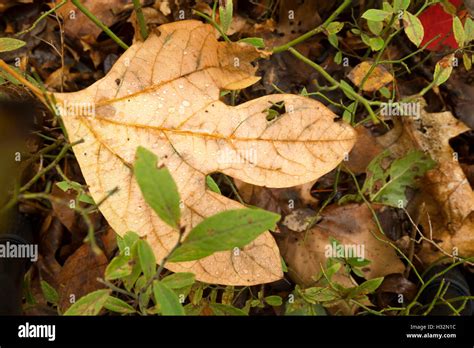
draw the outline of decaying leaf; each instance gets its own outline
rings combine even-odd
[[[93,252],[89,243],[85,243],[73,254],[68,258],[60,272],[58,281],[59,285],[58,291],[59,295],[59,307],[63,311],[70,307],[72,303],[88,293],[104,287],[102,284],[97,281],[98,277],[103,278],[106,266],[108,261],[106,257],[103,253],[97,254]]]
[[[404,267],[393,248],[385,242],[378,240],[375,236],[381,239],[387,239],[378,230],[370,211],[365,204],[349,204],[342,206],[328,206],[321,216],[322,220],[307,232],[289,233],[287,237],[278,242],[283,256],[288,266],[290,276],[298,283],[308,286],[314,284],[313,277],[321,271],[321,267],[326,265],[329,247],[331,243],[330,237],[334,238],[347,248],[352,248],[356,253],[360,251],[360,257],[372,261],[369,265],[362,269],[367,279],[375,278],[394,273],[401,273]]]
[[[55,95],[71,141],[84,140],[74,150],[93,198],[98,201],[117,186],[119,191],[104,202],[99,208],[114,230],[121,236],[131,229],[146,237],[152,246],[160,263],[177,241],[178,234],[159,219],[146,204],[131,171],[137,146],[142,146],[154,152],[160,160],[159,165],[166,165],[176,181],[183,204],[181,223],[189,230],[204,218],[224,210],[242,208],[241,204],[206,189],[206,173],[221,172],[251,184],[270,187],[287,187],[299,185],[316,179],[334,168],[354,144],[355,134],[351,127],[334,121],[335,115],[320,103],[305,97],[285,94],[265,96],[232,108],[218,100],[220,89],[242,89],[257,81],[251,61],[259,57],[258,51],[253,47],[243,44],[219,42],[215,39],[215,30],[209,25],[196,21],[181,21],[160,26],[145,42],[138,42],[128,49],[105,77],[86,89],[75,93]],[[211,283],[249,285],[273,281],[282,277],[280,257],[275,241],[269,233],[264,233],[238,253],[220,252],[196,262],[170,263],[167,268],[176,272],[194,272],[197,280]],[[282,102],[285,107],[281,115],[272,121],[267,121],[268,110],[273,104]]]
[[[457,159],[457,155],[449,145],[449,139],[469,130],[462,122],[454,118],[451,112],[429,113],[424,110],[426,103],[420,98],[421,110],[421,117],[404,117],[401,129],[397,130],[398,135],[386,134],[392,138],[393,143],[390,147],[391,151],[399,155],[407,151],[414,146],[429,153],[430,157],[438,163],[436,167],[426,173],[425,178],[421,187],[422,193],[418,204],[421,208],[419,212],[419,220],[423,228],[425,237],[432,239],[441,248],[447,253],[469,257],[474,255],[474,221],[472,213],[474,209],[474,193]],[[424,242],[418,256],[429,265],[444,254],[431,243]]]
[[[388,72],[386,68],[380,65],[377,65],[366,80],[364,84],[362,89],[367,92],[372,92],[377,90],[384,86],[393,80],[393,76]],[[355,85],[359,87],[372,66],[373,62],[368,61],[364,61],[352,69],[348,76],[348,77]]]

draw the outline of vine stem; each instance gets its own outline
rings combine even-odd
[[[309,31],[295,39],[285,44],[278,46],[274,47],[272,50],[273,53],[277,53],[285,51],[298,44],[319,33],[323,32],[326,28],[334,19],[338,17],[341,12],[352,3],[352,0],[345,0],[331,15],[324,23],[317,27]]]
[[[328,73],[318,64],[312,61],[293,48],[291,47],[287,49],[293,54],[293,55],[299,59],[312,67],[320,73],[327,81],[336,86],[342,90],[351,97],[361,103],[366,109],[375,124],[380,122],[371,107],[369,101],[351,89],[345,88],[340,82],[336,80]]]

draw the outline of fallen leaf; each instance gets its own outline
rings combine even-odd
[[[364,173],[369,163],[378,155],[383,151],[383,147],[377,142],[375,138],[368,129],[361,125],[354,128],[357,133],[357,139],[355,144],[348,156],[348,161],[344,161],[344,165],[352,171],[353,173],[358,174]]]
[[[366,80],[364,84],[362,89],[367,92],[372,92],[377,90],[389,83],[393,81],[393,76],[388,72],[386,68],[380,65],[377,65]],[[352,69],[348,75],[348,78],[359,88],[363,80],[369,71],[373,63],[369,61],[364,61]]]
[[[414,102],[420,103],[421,117],[403,117],[401,127],[396,129],[396,134],[387,133],[382,141],[389,146],[391,151],[399,156],[415,147],[427,152],[433,160],[437,161],[437,166],[426,173],[421,188],[422,192],[418,199],[419,217],[414,217],[423,227],[424,235],[433,241],[448,254],[456,253],[462,256],[469,257],[474,255],[474,236],[472,232],[474,228],[473,218],[474,202],[474,193],[458,161],[455,153],[449,143],[450,139],[470,129],[460,121],[454,118],[451,112],[429,113],[425,111],[426,103],[422,98]],[[438,248],[424,241],[418,255],[427,264],[431,264],[443,255]],[[392,144],[388,144],[387,138],[391,138]]]
[[[430,42],[427,46],[426,49],[430,51],[441,51],[445,49],[456,49],[459,47],[454,37],[453,30],[453,15],[447,12],[442,3],[435,3],[427,8],[418,16],[423,26],[424,30],[424,36],[420,46],[422,47]],[[456,8],[460,7],[462,0],[449,0],[448,3],[451,3]]]
[[[56,11],[62,16],[64,23],[64,30],[67,36],[77,39],[84,38],[89,44],[93,43],[102,31],[97,25],[93,22],[73,4],[68,2]],[[122,11],[127,4],[131,4],[132,0],[82,0],[81,3],[86,8],[105,25],[109,27],[115,23],[120,18],[118,15],[120,11]],[[61,1],[55,0],[58,4]]]
[[[289,274],[297,283],[309,286],[314,284],[313,277],[321,271],[321,267],[326,265],[327,258],[326,254],[327,246],[331,244],[330,237],[334,238],[343,245],[351,245],[360,246],[364,252],[363,258],[370,260],[370,264],[361,269],[368,280],[394,273],[400,273],[404,270],[404,266],[391,246],[375,237],[387,240],[378,230],[370,211],[365,204],[348,204],[341,206],[331,205],[326,208],[321,215],[321,221],[308,231],[304,232],[289,233],[286,238],[280,240],[279,244],[283,258],[288,266]]]
[[[71,299],[77,300],[87,294],[91,292],[105,287],[97,281],[98,277],[103,278],[106,266],[108,261],[104,253],[96,254],[91,250],[90,243],[85,243],[73,254],[67,259],[59,275],[58,283],[59,283],[58,291],[60,299],[59,306],[63,312],[72,305]]]
[[[181,220],[187,232],[204,218],[225,210],[243,208],[241,204],[206,189],[206,175],[213,172],[221,172],[251,184],[272,187],[291,187],[312,181],[333,169],[354,144],[355,134],[351,127],[334,121],[336,116],[319,102],[304,97],[286,94],[268,95],[231,108],[219,100],[220,89],[241,89],[258,81],[251,61],[259,57],[259,53],[254,47],[243,44],[217,42],[214,28],[198,21],[181,21],[163,25],[144,42],[137,42],[125,52],[106,76],[85,90],[67,94],[55,94],[71,141],[85,140],[73,148],[93,198],[98,201],[114,188],[120,189],[101,204],[100,210],[116,232],[122,236],[128,231],[135,231],[146,237],[153,248],[159,263],[177,242],[178,233],[162,222],[146,204],[131,171],[137,146],[142,146],[154,152],[160,160],[159,166],[166,165],[176,182],[183,204]],[[265,232],[238,253],[220,252],[195,262],[169,263],[166,267],[175,272],[193,272],[199,281],[233,285],[250,285],[274,281],[282,277],[280,257],[277,246],[270,233]],[[281,115],[272,121],[267,121],[268,110],[273,104],[283,102],[285,107]],[[76,106],[91,106],[92,110]]]

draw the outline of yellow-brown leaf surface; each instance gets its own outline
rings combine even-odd
[[[144,42],[137,42],[125,52],[106,76],[88,88],[75,93],[55,94],[71,141],[84,140],[74,150],[91,193],[96,202],[117,186],[119,191],[107,199],[99,208],[113,229],[120,235],[132,230],[148,238],[160,263],[177,241],[178,234],[161,221],[145,202],[131,170],[137,146],[143,146],[153,151],[170,171],[176,182],[183,202],[182,221],[188,231],[204,218],[228,209],[242,208],[241,204],[206,189],[205,177],[208,173],[221,172],[251,184],[270,187],[289,187],[315,180],[335,167],[351,149],[355,140],[355,132],[348,126],[334,122],[335,115],[320,103],[308,98],[285,94],[265,96],[234,107],[225,104],[218,99],[222,89],[242,89],[258,81],[251,61],[259,57],[258,51],[252,47],[216,41],[213,27],[198,21],[180,21],[162,26]],[[210,283],[241,285],[250,285],[274,281],[282,277],[279,251],[271,234],[267,231],[238,253],[220,252],[196,262],[171,263],[166,266],[171,270],[194,272],[198,280]],[[287,112],[271,122],[266,119],[268,107],[282,100]]]

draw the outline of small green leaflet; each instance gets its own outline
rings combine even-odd
[[[466,38],[464,29],[461,20],[457,16],[453,18],[453,31],[455,39],[459,46],[459,47],[463,47]]]
[[[106,301],[104,305],[105,308],[110,311],[117,312],[115,313],[128,314],[134,313],[136,312],[134,308],[124,301],[118,298],[111,296],[109,296]]]
[[[64,314],[66,316],[79,316],[77,315],[87,316],[85,315],[93,316],[97,315],[103,307],[110,295],[110,289],[103,289],[92,292],[82,297],[69,308]]]
[[[121,278],[128,276],[132,273],[132,269],[131,258],[128,256],[123,255],[119,255],[112,259],[108,265],[105,272],[105,280],[113,280]]]
[[[168,261],[177,262],[197,260],[219,251],[230,250],[236,247],[243,247],[252,241],[259,235],[269,229],[273,229],[280,218],[279,215],[264,210],[246,208],[226,211],[219,213],[206,219],[197,225],[189,234],[180,247],[177,248],[170,257]]]
[[[251,45],[257,48],[264,48],[265,46],[264,40],[262,38],[254,37],[247,37],[249,38],[244,38],[239,40],[238,42],[246,43]]]
[[[0,53],[3,52],[12,51],[20,48],[27,44],[25,42],[21,40],[10,38],[0,38]]]
[[[62,182],[57,182],[56,184],[62,191],[66,192],[70,189],[71,189],[79,193],[78,200],[81,202],[93,205],[95,205],[95,203],[92,197],[84,193],[84,189],[83,189],[82,185],[74,181],[60,181]]]
[[[361,35],[362,41],[374,51],[378,51],[383,48],[384,42],[384,41],[382,38],[378,37],[371,37],[363,33]]]
[[[328,34],[336,34],[343,29],[344,25],[344,23],[338,22],[332,22],[326,27],[326,32],[327,30]]]
[[[375,9],[368,9],[362,16],[362,18],[373,21],[377,21],[379,22],[385,20],[391,13],[387,11]]]
[[[167,168],[157,168],[158,157],[148,150],[142,147],[137,147],[136,159],[134,171],[137,182],[142,192],[144,199],[163,221],[175,229],[179,229],[180,219],[180,200],[177,186]]]
[[[212,177],[213,176],[207,175],[206,178],[206,183],[208,188],[212,191],[216,193],[221,194],[221,192],[219,187],[215,181]]]
[[[168,288],[173,289],[180,289],[188,286],[194,284],[195,280],[195,275],[192,273],[188,273],[183,272],[179,273],[175,273],[168,276],[167,276],[161,280],[161,283],[167,286]]]
[[[379,277],[381,278],[376,278],[368,280],[364,282],[360,285],[352,289],[351,290],[348,295],[348,298],[354,298],[361,295],[366,295],[370,293],[372,293],[380,286],[384,279],[383,277]]]
[[[57,292],[50,284],[43,280],[41,280],[40,283],[43,294],[46,301],[52,304],[57,305],[59,301],[59,296]]]
[[[382,162],[391,155],[386,151],[372,160],[367,168],[368,174],[367,178],[362,188],[362,192],[369,195],[371,202],[378,202],[395,207],[405,207],[407,202],[405,195],[405,191],[407,187],[416,187],[416,178],[422,177],[427,171],[435,166],[436,162],[427,157],[423,152],[415,150],[400,158],[393,161],[387,170],[382,169]]]
[[[219,14],[220,24],[222,29],[224,33],[228,33],[227,32],[230,27],[232,21],[233,13],[233,1],[231,0],[221,0],[220,3],[219,10]]]
[[[367,20],[367,24],[370,31],[375,35],[380,35],[383,29],[383,23],[369,20]]]
[[[264,298],[265,302],[270,305],[273,306],[277,307],[282,305],[283,303],[283,301],[281,297],[276,295],[271,295],[273,296],[268,296]]]
[[[469,17],[465,20],[464,29],[465,35],[465,39],[466,43],[470,42],[470,41],[474,40],[474,21],[470,18]]]
[[[435,67],[434,76],[433,78],[436,86],[439,86],[448,80],[453,70],[453,64],[454,54],[450,54],[450,55],[444,57],[436,63]]]
[[[424,29],[422,24],[420,20],[415,16],[409,12],[405,11],[403,15],[404,30],[406,34],[410,41],[418,47],[421,43],[423,39],[424,35]]]
[[[156,259],[153,251],[150,245],[144,240],[138,240],[137,243],[137,247],[138,259],[142,270],[145,277],[147,281],[151,279],[155,274],[156,270]]]
[[[160,281],[153,281],[153,291],[156,303],[159,305],[161,315],[170,315],[174,316],[179,315],[185,315],[185,311],[177,296],[174,291]]]

